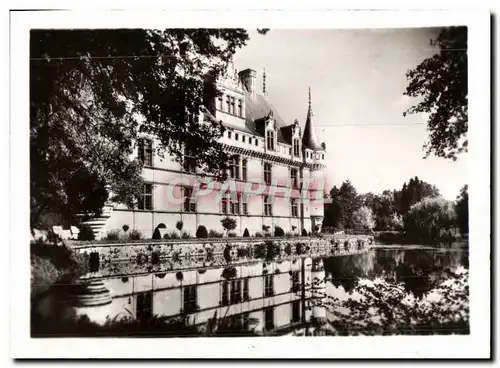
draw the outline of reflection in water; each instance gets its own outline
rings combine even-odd
[[[358,285],[361,279],[372,279],[380,277],[391,283],[403,283],[407,292],[420,299],[427,295],[436,285],[446,279],[449,271],[454,272],[461,266],[468,269],[468,251],[452,250],[448,251],[437,249],[372,249],[366,253],[343,257],[333,257],[325,259],[326,277],[337,287],[342,286],[345,291],[349,293]]]
[[[450,276],[449,271],[455,271],[459,267],[469,268],[467,252],[414,249],[372,249],[362,254],[324,258],[299,257],[275,260],[265,257],[238,264],[227,263],[219,266],[134,274],[128,274],[91,280],[86,290],[82,292],[82,283],[78,287],[78,297],[69,295],[65,301],[68,308],[66,314],[85,316],[100,325],[125,318],[144,324],[134,327],[142,333],[163,336],[187,334],[208,336],[213,335],[316,335],[335,334],[329,298],[337,298],[346,293],[351,294],[368,280],[382,279],[388,285],[403,285],[405,293],[421,300]],[[176,322],[172,324],[160,323],[167,320]],[[120,327],[127,330],[127,325]]]

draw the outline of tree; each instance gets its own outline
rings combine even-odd
[[[361,229],[372,230],[375,226],[375,222],[373,218],[373,214],[371,208],[366,206],[362,206],[353,212],[352,221],[354,229]]]
[[[330,196],[332,200],[332,203],[327,210],[325,217],[324,226],[333,226],[337,228],[353,228],[352,219],[353,212],[361,205],[361,198],[359,197],[355,188],[349,180],[343,182],[339,189],[335,185],[330,192]]]
[[[404,94],[411,97],[420,97],[421,101],[407,110],[403,115],[419,113],[429,114],[427,128],[430,134],[428,143],[424,145],[426,158],[433,152],[436,156],[456,160],[458,154],[467,150],[468,142],[466,136],[468,128],[468,98],[467,71],[468,67],[467,50],[467,27],[463,26],[446,28],[442,30],[436,40],[431,40],[431,45],[439,47],[438,53],[431,57],[426,59],[414,69],[408,71],[406,75],[409,83]]]
[[[456,201],[455,205],[455,209],[457,221],[457,225],[462,235],[463,234],[468,234],[469,230],[468,195],[468,185],[464,185],[461,189]]]
[[[227,233],[230,231],[235,229],[237,225],[237,223],[235,219],[228,217],[226,217],[221,220],[221,223],[223,227],[226,231]]]
[[[67,218],[78,213],[98,214],[107,199],[133,206],[142,193],[141,163],[131,159],[139,133],[155,136],[161,143],[153,148],[160,155],[167,152],[180,162],[185,149],[189,151],[195,163],[204,173],[223,173],[228,157],[217,140],[225,129],[212,116],[215,98],[219,93],[216,87],[216,79],[225,73],[227,65],[237,49],[245,45],[249,38],[247,32],[241,29],[173,29],[163,30],[118,29],[110,30],[31,30],[30,47],[30,143],[31,226],[36,225],[45,213],[63,213]]]
[[[441,197],[435,198],[425,198],[421,201],[411,206],[410,210],[404,218],[404,223],[405,231],[411,236],[418,240],[425,242],[437,242],[445,235],[450,232],[455,225],[456,218],[454,209],[451,202],[446,200]]]
[[[396,205],[400,213],[404,215],[408,212],[410,207],[414,204],[420,201],[424,198],[432,198],[436,197],[440,195],[438,188],[435,186],[420,180],[416,177],[409,180],[408,184],[405,182],[400,192],[395,194]]]

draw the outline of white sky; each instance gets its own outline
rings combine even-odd
[[[326,143],[328,158],[325,172],[327,180],[326,189],[341,183],[349,178],[359,192],[380,192],[386,189],[400,189],[404,182],[415,176],[438,187],[445,198],[454,200],[460,189],[466,182],[467,155],[463,155],[456,161],[430,157],[424,160],[422,147],[427,136],[424,116],[411,116],[404,118],[402,114],[412,101],[402,95],[407,84],[405,73],[435,52],[429,44],[429,39],[437,33],[436,29],[417,28],[413,29],[373,30],[272,30],[264,36],[251,31],[251,39],[247,46],[236,53],[234,60],[235,68],[239,70],[250,68],[257,70],[257,87],[262,90],[262,70],[266,69],[267,79],[266,84],[269,98],[287,124],[297,118],[304,124],[307,111],[309,84],[312,90],[312,104],[316,129],[320,140]]]

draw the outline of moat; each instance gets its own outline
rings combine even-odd
[[[39,304],[33,318],[33,336],[61,335],[84,336],[188,336],[344,335],[413,334],[469,334],[468,313],[468,250],[461,248],[445,248],[385,246],[356,247],[346,250],[341,248],[317,249],[300,255],[285,249],[249,254],[235,249],[208,257],[192,255],[167,260],[160,257],[153,259],[135,257],[133,261],[120,261],[94,264],[92,270],[74,285],[58,290]]]

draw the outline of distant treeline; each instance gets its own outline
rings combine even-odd
[[[468,185],[462,187],[455,201],[446,200],[440,194],[438,188],[415,177],[404,183],[401,190],[386,190],[379,194],[370,193],[359,194],[350,181],[344,181],[339,188],[334,185],[329,194],[332,203],[325,206],[325,216],[323,224],[323,232],[329,232],[343,231],[348,232],[392,232],[393,235],[387,237],[399,242],[411,242],[430,243],[451,241],[461,235],[468,234]],[[403,239],[395,239],[399,237]]]

